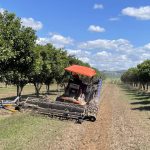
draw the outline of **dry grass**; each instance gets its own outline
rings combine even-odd
[[[0,84],[0,98],[2,99],[8,97],[9,100],[9,97],[15,97],[16,95],[16,86],[8,86],[6,87],[2,84]],[[31,84],[29,84],[25,86],[22,92],[22,95],[27,97],[35,94],[35,90],[33,85]],[[51,100],[55,100],[59,93],[56,91],[57,87],[56,84],[54,84],[50,86],[50,92],[51,90],[50,95],[51,96],[49,96]],[[46,92],[46,87],[47,86],[43,85],[40,92],[41,94],[45,94]]]

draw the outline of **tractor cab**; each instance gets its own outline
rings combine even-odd
[[[93,69],[88,67],[76,65],[72,65],[72,66],[65,68],[66,71],[71,72],[71,75],[67,85],[65,89],[65,91],[63,95],[57,98],[57,101],[65,101],[71,103],[76,103],[82,105],[84,105],[89,102],[92,97],[91,96],[93,78],[96,74],[96,71]]]

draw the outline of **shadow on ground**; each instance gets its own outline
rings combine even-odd
[[[132,110],[147,111],[150,111],[150,106],[141,106],[143,107],[132,108]]]
[[[54,96],[58,95],[58,91],[56,90],[50,90],[50,93],[40,93],[40,96],[38,97],[42,97],[47,95],[51,96],[50,95]],[[7,96],[0,98],[0,100],[10,100],[10,101],[15,99],[17,96],[10,96],[6,97]],[[28,97],[36,97],[35,93],[31,93],[33,94],[29,94],[21,95],[22,100],[23,99],[26,99]],[[59,92],[63,92],[65,90],[62,89],[60,90],[59,91]]]
[[[126,94],[127,95],[131,97],[130,100],[134,102],[129,103],[131,104],[131,105],[135,107],[136,108],[131,108],[131,110],[147,111],[150,111],[150,93],[142,91],[138,91],[137,89],[132,89],[127,86],[121,85],[119,86],[122,88],[122,92],[123,90]],[[136,107],[137,106],[139,107]]]

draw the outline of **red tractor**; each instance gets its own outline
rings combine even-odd
[[[95,121],[98,110],[100,98],[100,93],[102,82],[101,78],[97,79],[96,78],[96,71],[93,69],[88,67],[76,65],[73,65],[66,68],[65,69],[66,71],[71,73],[70,76],[69,80],[63,94],[62,95],[57,97],[56,101],[52,102],[40,102],[37,104],[39,109],[40,107],[41,109],[40,113],[46,114],[52,117],[56,116],[60,118],[71,119],[75,119],[80,123],[84,120],[86,120]]]

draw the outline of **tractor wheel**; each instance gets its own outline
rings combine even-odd
[[[83,120],[83,119],[80,118],[76,120],[76,123],[81,124],[82,124]]]
[[[90,120],[91,122],[95,122],[96,121],[96,117],[94,116],[90,116]]]

